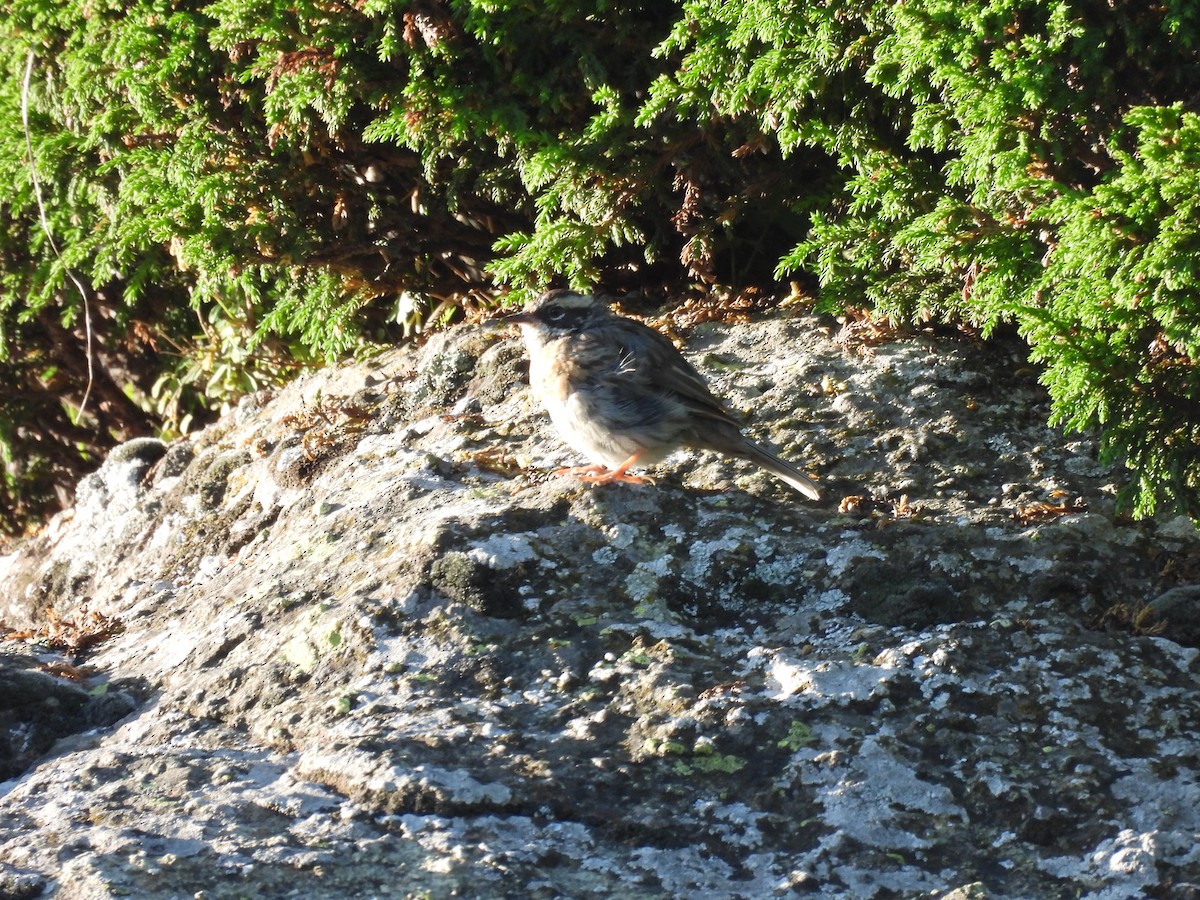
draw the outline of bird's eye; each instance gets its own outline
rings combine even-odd
[[[543,316],[546,321],[552,323],[562,322],[566,315],[566,310],[558,306],[553,306],[544,310]]]

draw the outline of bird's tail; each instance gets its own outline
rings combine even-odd
[[[791,464],[780,458],[760,445],[747,440],[744,452],[740,455],[761,467],[813,500],[819,500],[821,495],[817,484]]]

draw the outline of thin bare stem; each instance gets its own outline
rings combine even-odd
[[[88,378],[83,397],[76,412],[74,424],[78,425],[82,420],[94,382],[93,341],[93,332],[89,298],[85,289],[72,270],[63,263],[62,256],[54,239],[46,213],[35,160],[29,124],[29,92],[35,60],[34,51],[29,50],[22,91],[22,118],[30,171],[41,224],[50,246],[58,261],[64,264],[64,271],[79,293],[83,303],[86,345],[86,357]]]

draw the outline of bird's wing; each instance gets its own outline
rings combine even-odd
[[[639,390],[652,392],[684,405],[694,413],[736,425],[736,421],[728,409],[712,392],[704,378],[664,335],[636,321],[622,319],[609,325],[613,349],[612,366],[607,370],[615,382],[624,381]]]

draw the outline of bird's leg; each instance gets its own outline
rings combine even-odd
[[[577,475],[580,479],[593,484],[606,484],[617,482],[636,484],[654,484],[653,480],[647,477],[628,474],[627,470],[636,464],[641,451],[633,454],[616,468],[612,469],[599,465],[581,468],[577,470],[571,470],[571,474]]]

